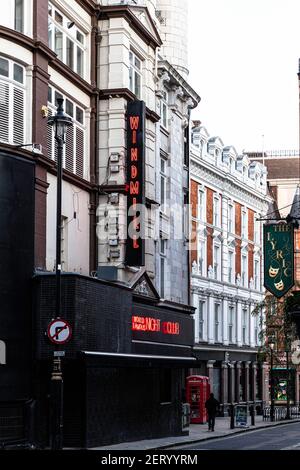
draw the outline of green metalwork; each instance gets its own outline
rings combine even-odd
[[[294,286],[294,228],[292,224],[284,224],[272,224],[264,226],[264,285],[266,289],[278,298],[282,297]]]

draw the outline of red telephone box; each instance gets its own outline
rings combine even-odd
[[[190,423],[200,423],[202,424],[207,422],[207,414],[205,406],[205,401],[209,398],[210,390],[209,378],[206,376],[193,375],[186,378],[186,397],[187,401],[190,405]]]

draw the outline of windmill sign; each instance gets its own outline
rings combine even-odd
[[[291,224],[272,224],[264,226],[264,285],[266,289],[278,298],[280,298],[286,294],[294,285],[294,229]]]

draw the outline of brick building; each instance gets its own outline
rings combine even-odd
[[[195,309],[195,344],[194,351],[200,362],[199,372],[210,377],[211,385],[216,397],[225,406],[230,403],[258,401],[263,399],[265,383],[264,368],[257,367],[256,356],[260,343],[259,336],[260,326],[258,317],[251,314],[256,305],[263,300],[262,253],[262,224],[258,221],[267,211],[267,203],[266,170],[260,163],[250,162],[247,155],[238,155],[234,147],[224,145],[220,137],[210,137],[206,129],[196,122],[192,132],[191,162],[192,249],[191,253],[192,273],[192,299]]]

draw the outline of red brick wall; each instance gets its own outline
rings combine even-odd
[[[214,191],[208,188],[207,187],[206,194],[206,201],[207,219],[207,223],[212,225],[213,223],[213,203]],[[207,238],[207,267],[212,266],[213,266],[213,229],[209,227],[207,227],[207,233],[208,231]]]
[[[239,203],[235,203],[235,234],[239,236],[241,236],[241,206]]]
[[[197,223],[196,221],[192,221],[191,225],[190,246],[190,258],[191,266],[194,261],[198,262],[197,243]],[[198,183],[193,180],[191,180],[191,190],[190,195],[191,211],[192,217],[197,217],[198,197]]]
[[[252,241],[254,241],[254,211],[253,211],[249,209],[248,212],[248,239]]]

